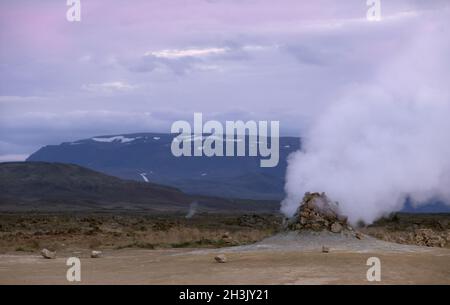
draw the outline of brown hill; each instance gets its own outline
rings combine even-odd
[[[279,210],[276,202],[242,200],[232,200],[210,197],[188,195],[175,188],[149,183],[125,180],[107,175],[76,165],[71,164],[40,162],[9,162],[0,164],[0,210],[59,210],[64,211],[70,209],[139,209],[163,212],[187,212],[191,203],[197,200],[199,211],[240,212],[238,211],[272,212]]]

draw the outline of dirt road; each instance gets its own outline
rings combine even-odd
[[[81,258],[81,284],[370,284],[366,279],[366,273],[369,267],[365,263],[370,256],[379,257],[381,261],[381,284],[450,284],[450,250],[434,249],[425,252],[385,253],[353,253],[342,251],[323,253],[316,251],[259,251],[227,252],[228,263],[220,264],[213,261],[217,251],[194,251],[187,249],[175,250],[115,250],[105,253],[103,258],[94,259],[88,258],[88,252],[60,253],[56,260],[46,260],[37,255],[21,255],[13,254],[0,256],[0,284],[71,284],[66,279],[66,257],[77,256]]]

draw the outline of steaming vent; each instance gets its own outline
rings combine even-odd
[[[299,207],[293,217],[289,218],[285,223],[286,230],[295,231],[301,231],[305,230],[316,231],[329,231],[335,233],[340,233],[346,231],[354,231],[352,227],[347,223],[347,218],[339,213],[339,207],[337,202],[333,202],[323,193],[312,193],[306,192]]]

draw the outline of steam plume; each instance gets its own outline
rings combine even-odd
[[[444,24],[435,20],[418,32],[413,40],[394,61],[385,63],[370,83],[351,87],[326,108],[314,122],[304,137],[302,150],[289,157],[285,189],[288,195],[282,203],[282,211],[289,216],[293,215],[305,191],[326,192],[331,199],[339,202],[340,208],[353,223],[360,220],[370,223],[382,215],[402,208],[406,198],[410,198],[416,206],[430,200],[440,199],[449,204],[450,200],[450,62],[450,36],[443,34]]]
[[[197,201],[195,201],[190,204],[188,213],[185,216],[186,219],[190,219],[191,218],[195,215],[198,205]]]

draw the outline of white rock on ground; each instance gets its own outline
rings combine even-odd
[[[224,254],[220,254],[216,256],[214,257],[216,258],[214,258],[216,262],[221,263],[226,263],[227,261],[227,259],[225,255]]]
[[[56,252],[53,252],[47,249],[44,249],[41,251],[41,255],[46,259],[55,259],[56,257]]]
[[[91,258],[100,258],[102,255],[102,251],[95,251],[95,250],[91,252]]]

